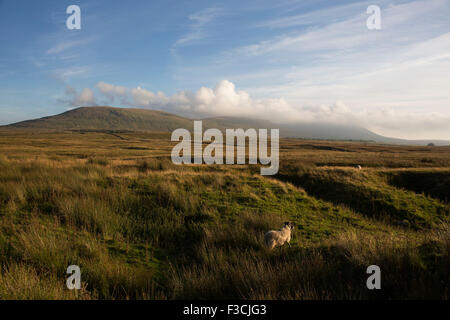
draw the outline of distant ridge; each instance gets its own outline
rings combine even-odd
[[[171,132],[178,128],[185,128],[192,131],[194,120],[184,117],[161,111],[133,108],[123,108],[104,106],[96,106],[94,107],[80,107],[57,115],[19,122],[8,125],[2,128],[43,129],[61,131],[78,131],[82,130],[89,131],[148,131]],[[440,140],[409,140],[392,138],[381,136],[361,127],[318,123],[302,123],[286,125],[281,125],[268,121],[234,117],[215,117],[203,119],[203,130],[210,128],[217,128],[223,130],[227,128],[280,128],[280,136],[285,137],[312,139],[337,140],[374,141],[372,142],[399,144],[424,145],[431,143],[435,145],[450,145],[450,141]]]
[[[28,128],[58,130],[116,130],[139,131],[170,131],[181,127],[192,126],[192,121],[188,119],[164,112],[144,109],[121,108],[102,106],[96,107],[82,107],[67,111],[57,115],[19,122],[8,125],[9,127],[22,128]]]

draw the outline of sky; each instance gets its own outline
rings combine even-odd
[[[135,107],[162,110],[189,117],[238,116],[270,120],[276,122],[323,122],[361,126],[383,135],[409,139],[450,139],[450,0],[376,1],[272,0],[183,1],[161,0],[105,1],[44,1],[0,0],[0,124],[57,114],[81,106],[108,105],[122,107]],[[81,29],[68,29],[66,8],[71,5],[79,5],[81,12]],[[380,29],[369,29],[366,22],[374,13],[366,11],[371,4],[380,7]]]

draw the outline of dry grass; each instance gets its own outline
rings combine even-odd
[[[280,174],[273,177],[260,177],[258,166],[235,166],[173,165],[170,160],[171,144],[165,134],[121,133],[120,137],[105,133],[36,133],[29,131],[1,131],[0,139],[0,299],[175,299],[198,298],[287,299],[340,299],[401,298],[405,299],[448,298],[449,282],[448,264],[449,242],[448,214],[450,207],[443,194],[450,171],[450,148],[404,147],[342,142],[283,140],[281,144]],[[278,227],[288,219],[297,225],[291,247],[267,253],[262,244],[264,231]],[[66,269],[71,263],[81,266],[83,289],[76,293],[65,288]],[[382,290],[378,292],[367,291],[365,269],[372,264],[380,265],[382,272]],[[420,191],[413,182],[416,173],[427,179]],[[363,171],[352,168],[353,164],[363,164]],[[406,219],[409,227],[399,226]]]

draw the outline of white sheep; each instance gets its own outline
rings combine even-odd
[[[277,246],[282,246],[287,242],[290,247],[291,233],[292,229],[293,231],[294,226],[293,224],[289,222],[285,222],[283,226],[280,230],[272,230],[267,232],[264,237],[264,241],[267,248],[271,250]]]

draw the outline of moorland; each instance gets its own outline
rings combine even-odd
[[[169,160],[173,144],[168,132],[151,132],[68,130],[51,131],[32,128],[4,128],[0,129],[0,299],[305,299],[449,299],[449,233],[450,147],[394,145],[363,142],[287,139],[280,139],[280,170],[276,176],[261,176],[258,165],[175,165]],[[263,246],[264,232],[281,227],[285,220],[296,224],[291,245],[269,252]],[[69,291],[66,286],[66,270],[69,265],[80,265],[83,289]],[[382,290],[367,290],[366,267],[378,264],[382,273]]]

